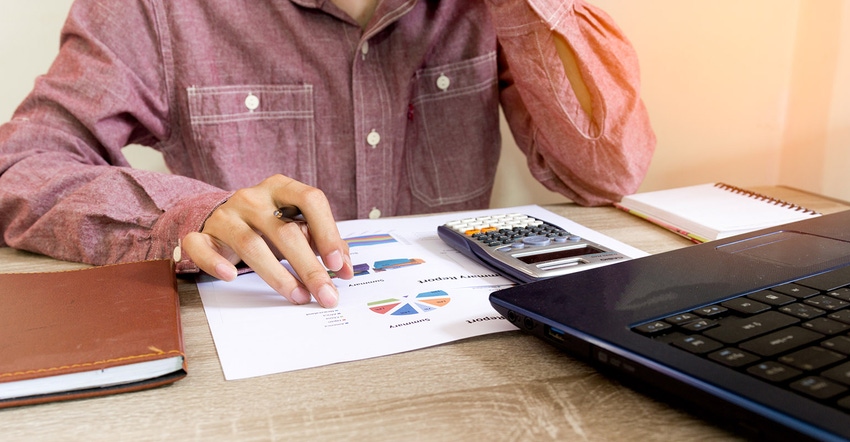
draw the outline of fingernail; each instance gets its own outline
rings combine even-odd
[[[351,260],[350,255],[346,254],[342,257],[349,268],[353,269],[353,265]]]
[[[226,264],[222,263],[215,264],[215,271],[218,278],[225,281],[231,281],[236,278],[237,274],[235,268],[231,265]]]
[[[318,290],[317,298],[320,304],[324,307],[328,308],[336,306],[338,301],[338,294],[335,288],[331,285],[325,284]]]
[[[339,271],[343,266],[343,259],[338,249],[328,254],[324,261],[327,268],[332,271]]]
[[[291,302],[295,304],[300,305],[309,303],[311,299],[311,295],[305,288],[298,286],[291,292],[290,297]]]

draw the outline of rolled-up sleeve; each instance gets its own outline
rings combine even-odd
[[[584,205],[598,205],[618,201],[622,196],[636,191],[648,169],[656,143],[647,111],[640,97],[640,73],[636,52],[626,37],[609,16],[600,9],[579,0],[489,0],[501,50],[500,59],[501,103],[515,139],[527,157],[531,174],[548,188]],[[553,33],[562,36],[575,56],[579,71],[591,98],[592,115],[586,114],[574,93],[555,45]]]

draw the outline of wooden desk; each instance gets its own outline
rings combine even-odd
[[[629,389],[578,361],[519,331],[496,334],[396,355],[238,381],[225,382],[196,286],[188,281],[180,281],[179,288],[189,376],[169,387],[99,398],[0,410],[0,440],[21,440],[340,440],[683,440],[734,439],[735,436],[668,405]],[[546,208],[653,254],[690,245],[689,241],[614,208],[583,208],[572,205],[559,205]],[[0,272],[57,270],[84,267],[9,249],[0,249]],[[828,213],[848,209],[847,205],[784,188],[758,188],[759,191]]]

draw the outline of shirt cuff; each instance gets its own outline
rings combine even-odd
[[[221,191],[202,194],[182,200],[162,214],[154,225],[152,231],[152,244],[149,259],[174,258],[177,273],[198,273],[200,268],[184,253],[180,249],[180,240],[190,232],[199,232],[208,218],[215,209],[226,201],[231,196],[233,192]]]

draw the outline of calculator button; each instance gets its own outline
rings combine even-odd
[[[551,240],[547,237],[537,235],[539,236],[531,236],[523,238],[522,242],[528,245],[535,246],[545,246],[550,244]]]

